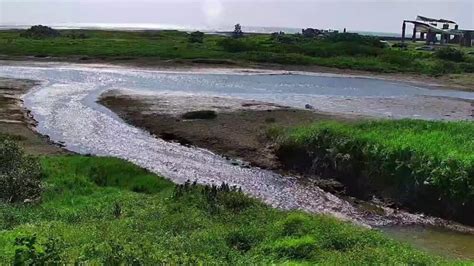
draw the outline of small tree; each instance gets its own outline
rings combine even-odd
[[[450,47],[443,47],[435,52],[436,57],[440,59],[457,62],[461,62],[465,61],[465,55],[463,51]]]
[[[192,43],[203,43],[204,33],[203,33],[199,31],[195,31],[197,32],[192,32],[189,36],[189,42]]]
[[[232,36],[235,38],[239,38],[243,37],[243,33],[242,28],[240,24],[236,24],[234,28],[234,30]]]
[[[27,38],[39,39],[50,38],[60,37],[60,32],[50,27],[41,25],[35,25],[37,26],[33,26],[19,35],[22,37]]]
[[[0,140],[0,201],[11,202],[23,202],[27,200],[33,201],[39,198],[42,191],[41,180],[41,169],[39,161],[33,157],[25,155],[15,142],[8,140]]]

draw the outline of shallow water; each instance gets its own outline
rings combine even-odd
[[[437,254],[445,257],[466,259],[469,260],[474,260],[474,237],[470,234],[458,233],[441,228],[431,227],[417,226],[401,227],[397,226],[395,227],[389,227],[380,229],[386,234],[398,240],[410,243],[414,246],[426,251],[436,252]]]
[[[7,66],[0,66],[0,75],[17,75],[30,76],[44,80],[48,80],[51,84],[72,83],[85,84],[93,84],[94,89],[122,89],[151,92],[165,96],[196,95],[216,96],[269,102],[303,109],[306,104],[310,104],[318,111],[349,114],[358,114],[379,117],[461,120],[474,120],[474,92],[423,88],[384,80],[323,74],[299,74],[289,75],[281,74],[289,72],[267,71],[258,72],[223,70],[194,70],[190,72],[169,72],[144,70],[130,68],[106,67],[85,67],[80,65],[62,64],[41,64],[36,63],[35,67]]]
[[[228,161],[206,150],[186,147],[157,139],[148,133],[127,124],[106,108],[96,103],[96,99],[101,93],[113,89],[144,90],[167,94],[184,94],[195,93],[201,95],[236,97],[245,99],[260,100],[299,106],[305,102],[295,101],[296,97],[302,97],[306,100],[319,97],[318,91],[326,97],[338,97],[344,95],[368,96],[415,97],[419,94],[456,97],[474,99],[474,93],[432,90],[376,80],[332,77],[275,75],[276,72],[254,75],[226,70],[217,74],[201,73],[168,73],[133,69],[54,64],[49,65],[35,64],[30,66],[14,65],[0,65],[0,76],[41,80],[42,84],[25,96],[25,103],[39,123],[37,128],[40,133],[50,136],[53,141],[64,143],[66,148],[79,153],[122,158],[162,175],[179,184],[187,180],[196,181],[201,184],[219,184],[223,182],[241,187],[244,192],[273,206],[284,209],[298,209],[314,213],[328,214],[363,225],[376,226],[407,224],[442,225],[446,222],[439,219],[406,213],[385,208],[385,214],[367,212],[359,209],[348,202],[309,184],[302,184],[296,178],[280,176],[272,172],[256,168],[244,168],[233,165]]]

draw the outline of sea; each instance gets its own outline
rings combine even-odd
[[[88,29],[111,30],[139,31],[146,30],[169,30],[192,31],[196,31],[198,30],[207,33],[216,33],[229,32],[233,30],[233,26],[219,27],[192,26],[182,25],[162,24],[142,23],[64,23],[60,24],[50,24],[46,25],[58,29]],[[292,34],[301,32],[302,28],[288,27],[255,26],[244,26],[243,24],[242,29],[244,32],[255,33],[264,33],[283,32]],[[401,33],[380,32],[362,31],[350,30],[349,28],[348,32],[357,33],[363,35],[386,37],[401,37]],[[9,24],[5,25],[0,25],[0,30],[19,29],[27,29],[33,25]],[[336,30],[342,31],[341,29],[331,29]]]

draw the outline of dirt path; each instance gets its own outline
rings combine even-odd
[[[0,136],[7,136],[19,142],[22,147],[29,153],[34,154],[63,154],[67,152],[57,146],[50,143],[47,138],[38,134],[33,130],[36,123],[27,110],[23,108],[21,97],[37,83],[27,80],[19,80],[0,78]]]

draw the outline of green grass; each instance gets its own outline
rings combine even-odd
[[[11,263],[16,256],[17,261],[35,262],[78,262],[118,264],[143,263],[147,264],[166,263],[247,264],[264,263],[291,264],[295,263],[360,264],[382,263],[389,264],[432,264],[441,261],[437,257],[429,256],[383,236],[378,232],[361,228],[323,216],[314,216],[297,212],[284,212],[270,208],[237,192],[218,191],[190,184],[176,188],[173,183],[119,159],[73,156],[43,158],[45,191],[42,202],[36,205],[16,205],[0,204],[0,263]]]
[[[282,158],[286,156],[289,164],[295,165],[301,162],[306,164],[318,158],[320,167],[335,171],[339,177],[350,183],[357,179],[361,179],[365,185],[370,184],[391,189],[390,196],[411,205],[436,204],[430,208],[436,209],[448,217],[472,223],[472,217],[468,218],[465,212],[474,202],[474,122],[443,122],[412,120],[388,121],[369,121],[354,123],[324,122],[291,130],[280,136],[280,154]],[[304,158],[299,161],[292,161],[290,154],[295,158]],[[418,206],[424,210],[430,206]],[[295,153],[301,157],[295,157]]]
[[[394,72],[417,73],[434,75],[472,73],[474,69],[474,56],[467,56],[465,62],[453,62],[437,58],[432,52],[416,51],[414,46],[405,51],[397,48],[384,48],[372,37],[355,37],[349,34],[340,34],[326,40],[311,39],[295,35],[287,35],[283,37],[273,38],[269,35],[251,35],[237,40],[223,36],[211,35],[205,35],[202,43],[193,43],[189,41],[190,35],[184,32],[172,31],[127,32],[107,31],[94,31],[82,31],[87,38],[83,39],[71,38],[71,31],[61,31],[63,38],[30,39],[20,37],[21,31],[0,31],[0,53],[4,55],[17,56],[39,56],[68,57],[72,56],[86,59],[125,60],[141,59],[156,60],[176,60],[200,62],[224,62],[245,64],[252,63],[273,63],[285,65],[315,65],[348,69],[363,70],[379,72]]]

